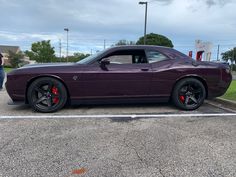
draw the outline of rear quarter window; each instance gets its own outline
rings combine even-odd
[[[146,53],[149,64],[150,63],[160,62],[161,61],[170,59],[165,55],[163,54],[158,51],[147,51]]]

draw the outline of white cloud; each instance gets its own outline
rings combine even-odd
[[[30,44],[39,40],[51,40],[57,50],[60,38],[65,46],[66,36],[63,28],[67,26],[70,30],[69,35],[70,47],[72,51],[80,50],[89,51],[93,47],[95,50],[103,48],[103,40],[107,39],[107,45],[114,43],[120,39],[136,40],[143,34],[144,16],[144,7],[138,4],[139,0],[73,0],[69,1],[63,0],[41,0],[37,1],[25,0],[0,0],[1,7],[0,26],[0,39],[1,43],[19,45],[26,49],[30,48]],[[236,43],[236,22],[235,24],[236,14],[233,9],[236,9],[236,5],[235,1],[229,0],[150,0],[148,6],[148,32],[153,32],[162,34],[167,36],[173,40],[175,46],[186,45],[190,46],[194,45],[194,40],[199,39],[216,42]]]

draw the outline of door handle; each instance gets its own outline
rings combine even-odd
[[[149,69],[147,68],[142,68],[141,71],[149,71]]]

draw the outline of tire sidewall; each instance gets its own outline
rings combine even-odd
[[[29,104],[32,108],[34,110],[38,112],[47,113],[55,112],[63,108],[65,105],[67,101],[67,92],[65,86],[57,79],[52,78],[48,77],[44,77],[37,79],[31,83],[28,89],[27,93],[27,97]],[[61,98],[59,103],[55,106],[53,106],[47,109],[42,109],[33,103],[33,96],[34,90],[36,86],[36,85],[40,85],[40,83],[45,83],[47,82],[51,82],[58,88],[61,95],[60,96]]]
[[[181,79],[183,80],[178,81],[174,88],[172,95],[172,100],[175,105],[176,106],[181,109],[186,110],[194,110],[198,108],[203,104],[206,97],[206,89],[202,82],[197,79],[193,78],[184,78],[186,79]],[[180,101],[179,96],[179,91],[186,83],[190,82],[188,83],[194,83],[198,84],[201,88],[203,92],[202,93],[202,97],[200,98],[199,103],[195,106],[187,107]]]

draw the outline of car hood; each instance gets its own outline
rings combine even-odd
[[[60,69],[65,68],[63,69],[70,68],[71,70],[71,66],[73,68],[74,66],[78,69],[82,67],[84,66],[82,65],[78,68],[79,65],[75,63],[45,63],[41,64],[32,64],[26,65],[20,68],[12,70],[12,71],[8,73],[9,77],[11,75],[19,74],[32,73],[40,73],[44,72],[48,73],[58,71]]]
[[[65,66],[71,66],[75,64],[76,63],[43,63],[39,64],[33,64],[25,65],[19,69],[29,68],[33,68],[46,67],[50,67]]]

